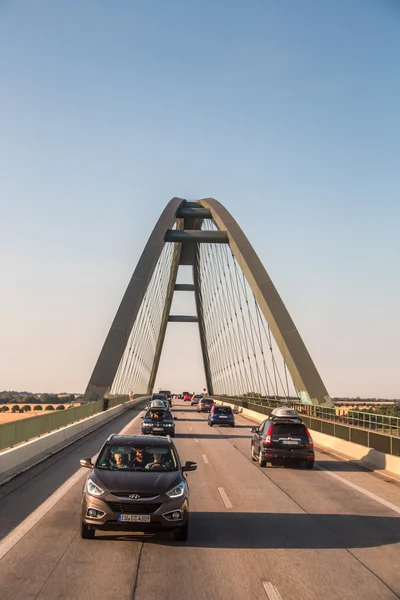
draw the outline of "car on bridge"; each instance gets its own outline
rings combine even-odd
[[[234,415],[233,410],[231,406],[223,405],[218,405],[214,404],[212,407],[208,417],[208,425],[210,426],[217,425],[221,426],[221,425],[233,427],[235,426],[235,419]]]
[[[189,488],[184,472],[196,470],[197,464],[191,461],[183,463],[171,438],[113,434],[104,442],[94,465],[90,458],[80,459],[81,466],[91,469],[85,484],[81,506],[81,537],[85,539],[94,539],[96,530],[127,531],[171,531],[177,541],[186,541],[188,537],[189,515]]]
[[[156,400],[152,400],[149,405],[145,407],[145,410],[147,410],[151,408],[164,408],[168,410],[170,409],[170,407],[168,401],[165,399],[161,400],[157,399]]]
[[[197,412],[210,412],[212,408],[215,404],[214,400],[211,398],[202,398],[197,405]]]
[[[183,395],[183,399],[186,403],[186,401],[191,401],[193,394],[192,394],[188,392],[187,392]]]
[[[197,405],[204,397],[204,395],[202,394],[196,394],[192,396],[191,401],[191,405]]]
[[[155,435],[169,435],[174,438],[175,434],[175,423],[176,417],[173,417],[171,411],[165,408],[149,408],[145,415],[141,417],[143,420],[141,430],[144,435],[154,434]]]
[[[307,469],[312,469],[314,465],[315,456],[314,452],[313,441],[308,429],[300,417],[298,412],[293,409],[285,407],[281,407],[273,410],[270,416],[258,426],[250,428],[253,435],[251,443],[251,457],[253,461],[257,461],[261,467],[265,467],[269,462],[271,465],[294,464],[301,464]]]
[[[169,403],[170,407],[172,407],[172,395],[170,390],[161,390],[160,389],[159,394],[164,395]]]

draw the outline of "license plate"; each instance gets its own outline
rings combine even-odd
[[[221,414],[220,418],[222,419],[226,419],[228,417],[226,416],[222,416]]]
[[[282,442],[286,445],[298,445],[299,443],[298,441],[290,440],[285,440]]]
[[[150,515],[135,515],[119,514],[118,519],[118,521],[123,522],[143,522],[147,523],[150,522]]]
[[[153,431],[157,432],[161,432],[164,430],[161,428],[153,428]]]

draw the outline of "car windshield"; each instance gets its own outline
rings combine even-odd
[[[215,413],[224,414],[232,414],[232,409],[229,407],[215,407],[214,411]]]
[[[145,416],[145,419],[158,420],[172,420],[173,418],[171,412],[167,410],[153,408],[153,409],[148,410]]]
[[[139,445],[110,445],[105,446],[99,456],[95,466],[100,469],[107,470],[139,471],[148,472],[169,472],[178,470],[178,461],[173,450],[169,447],[165,446]]]

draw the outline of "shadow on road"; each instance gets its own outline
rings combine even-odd
[[[191,513],[189,541],[185,543],[175,543],[169,534],[147,534],[143,535],[127,534],[119,535],[112,532],[106,534],[97,532],[95,538],[111,540],[155,543],[165,545],[181,545],[185,547],[214,548],[267,549],[336,549],[377,547],[397,543],[400,535],[400,520],[396,517],[364,516],[360,515],[255,513],[226,512],[222,513]]]

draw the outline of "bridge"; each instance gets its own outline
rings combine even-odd
[[[21,598],[86,600],[91,599],[154,600],[159,598],[304,600],[389,599],[400,597],[399,550],[400,478],[400,427],[396,420],[336,415],[332,400],[289,312],[247,237],[225,207],[212,198],[192,202],[174,197],[163,211],[145,247],[120,304],[86,388],[84,406],[57,415],[48,415],[45,428],[29,434],[29,421],[45,424],[42,416],[21,421],[13,428],[0,426],[0,530],[0,600]],[[182,401],[174,401],[174,413],[177,417],[175,442],[182,459],[197,461],[198,470],[187,475],[191,493],[190,537],[185,544],[160,536],[97,532],[94,540],[81,540],[79,533],[81,496],[87,470],[79,467],[79,458],[96,456],[103,441],[113,432],[139,434],[143,407],[155,385],[168,327],[179,327],[179,323],[194,323],[198,328],[207,392],[218,403],[230,404],[236,412],[236,428],[208,427],[206,417]],[[261,466],[250,457],[250,428],[263,421],[275,406],[296,406],[312,434],[316,448],[316,464],[313,470]],[[174,294],[193,293],[195,314],[171,314]],[[190,267],[191,281],[177,283],[179,267]]]

